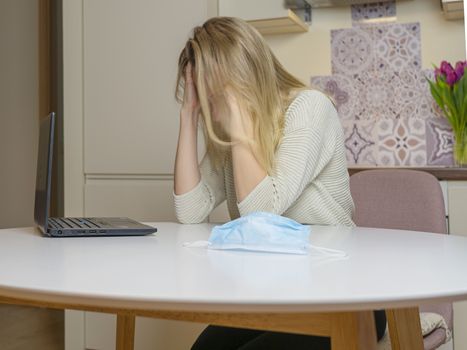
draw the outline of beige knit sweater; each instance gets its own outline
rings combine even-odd
[[[323,93],[313,90],[307,90],[299,93],[286,111],[284,135],[276,153],[275,173],[264,178],[243,201],[237,203],[231,155],[227,157],[224,168],[214,170],[208,157],[204,157],[200,165],[201,180],[195,188],[182,195],[174,195],[176,214],[179,221],[183,223],[198,223],[204,221],[214,208],[226,199],[231,220],[255,211],[266,211],[282,215],[306,224],[341,225],[354,226],[351,218],[354,207],[350,192],[344,145],[344,136],[337,113],[331,101]]]

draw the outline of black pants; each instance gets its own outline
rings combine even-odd
[[[327,337],[323,337],[293,334],[236,328],[213,326],[208,326],[200,335],[191,348],[193,350],[280,350],[331,350],[330,339]],[[379,341],[383,337],[386,326],[386,318],[384,310],[374,311],[377,339]]]

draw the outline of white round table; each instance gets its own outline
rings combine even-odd
[[[45,238],[34,228],[0,229],[0,302],[118,313],[120,331],[126,330],[128,334],[120,334],[119,348],[131,348],[135,315],[198,321],[230,325],[288,331],[333,336],[333,326],[321,331],[318,324],[340,324],[335,315],[354,317],[355,326],[349,333],[359,329],[359,324],[369,324],[370,309],[386,309],[398,311],[416,310],[419,304],[467,299],[467,237],[395,230],[312,226],[310,238],[313,245],[342,250],[349,256],[345,259],[336,259],[311,250],[309,255],[295,255],[233,251],[217,251],[204,248],[186,248],[182,243],[208,239],[213,224],[185,225],[170,223],[153,223],[159,230],[152,236],[132,237]],[[361,336],[355,342],[357,347],[365,341]],[[313,317],[320,321],[313,326]],[[337,339],[332,348],[339,348]],[[345,348],[352,349],[348,342]]]

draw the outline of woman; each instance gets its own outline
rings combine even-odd
[[[260,34],[243,20],[233,18],[216,17],[197,27],[179,57],[176,97],[181,103],[179,140],[175,164],[174,198],[177,217],[181,223],[201,223],[217,205],[227,200],[230,217],[234,219],[255,211],[266,211],[285,216],[305,224],[341,225],[352,226],[353,202],[350,193],[344,146],[344,137],[337,113],[331,101],[323,94],[315,90],[311,90],[285,70],[275,57]],[[200,336],[192,349],[330,349],[328,338],[209,326]],[[200,115],[208,151],[198,166],[197,147],[198,120]],[[383,312],[381,322],[377,322],[379,338],[384,331],[385,321]]]

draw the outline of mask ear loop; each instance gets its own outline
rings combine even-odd
[[[334,249],[317,246],[311,245],[309,245],[308,248],[319,252],[330,257],[341,258],[348,258],[348,254],[343,251]],[[200,240],[198,241],[188,242],[184,242],[183,245],[184,247],[193,248],[204,248],[209,247],[212,243],[208,241],[204,240]]]
[[[317,246],[311,245],[309,245],[309,248],[313,250],[315,250],[326,255],[334,257],[343,258],[347,258],[348,256],[348,254],[343,251],[334,249]]]

